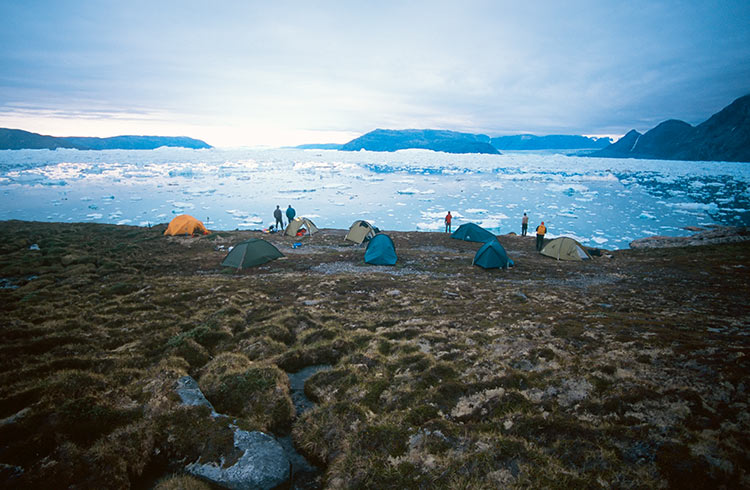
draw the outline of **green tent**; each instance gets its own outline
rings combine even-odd
[[[300,229],[301,228],[305,228],[307,234],[311,235],[319,231],[319,230],[313,222],[307,218],[303,217],[297,217],[292,220],[288,225],[283,235],[290,236],[296,236]]]
[[[573,239],[568,237],[560,237],[552,240],[546,244],[540,253],[558,260],[575,261],[579,261],[591,259],[591,257],[584,247],[580,243]]]
[[[254,238],[242,242],[236,245],[227,255],[221,263],[222,266],[233,267],[240,269],[259,265],[284,256],[273,244],[261,239]]]
[[[363,220],[356,220],[350,227],[345,239],[346,240],[359,244],[366,240],[368,240],[375,236],[376,232],[375,228],[369,223]]]
[[[495,268],[500,268],[504,269],[514,265],[512,260],[508,256],[504,248],[496,239],[485,243],[477,252],[473,260],[473,265],[476,265],[486,269]]]
[[[482,243],[496,239],[496,235],[474,223],[464,223],[456,231],[451,234],[451,238]]]
[[[397,261],[397,257],[394,244],[391,238],[385,234],[376,234],[369,242],[365,252],[364,261],[369,264],[378,265],[395,265]]]

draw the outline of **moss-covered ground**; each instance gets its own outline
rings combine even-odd
[[[343,230],[328,230],[302,239],[244,231],[221,232],[199,237],[163,237],[164,226],[148,228],[64,223],[0,222],[0,486],[8,488],[139,488],[198,459],[207,459],[231,447],[231,433],[205,409],[182,407],[173,388],[178,377],[192,374],[214,407],[244,428],[291,434],[299,450],[325,468],[319,483],[324,488],[659,488],[750,488],[750,385],[750,244],[606,252],[584,263],[558,262],[535,253],[533,237],[499,236],[517,266],[508,270],[484,270],[470,265],[479,244],[454,240],[441,233],[392,232],[400,259],[394,268],[364,265],[364,248],[345,243]],[[277,245],[285,257],[243,272],[219,267],[228,247],[250,237],[262,237]],[[332,365],[309,379],[304,391],[317,405],[295,418],[284,373],[319,364]],[[161,488],[204,488],[202,483],[178,476],[158,483]]]

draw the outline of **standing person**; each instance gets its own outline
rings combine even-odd
[[[294,218],[296,214],[295,210],[293,209],[291,205],[289,205],[286,211],[286,214],[289,224],[291,224],[291,222]]]
[[[284,224],[283,226],[282,212],[280,208],[278,204],[273,214],[275,219],[275,228],[279,231],[283,229]]]
[[[521,226],[522,228],[521,232],[521,236],[525,236],[527,235],[528,225],[528,217],[526,213],[524,213],[522,218],[522,222]]]
[[[452,216],[449,210],[448,212],[444,219],[445,225],[445,230],[446,234],[451,232],[451,228]]]
[[[546,232],[546,228],[543,221],[542,221],[540,225],[536,229],[536,250],[539,251],[543,248],[544,236]]]

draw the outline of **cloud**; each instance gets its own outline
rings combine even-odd
[[[388,2],[342,4],[338,2],[223,2],[217,6],[199,2],[74,2],[29,1],[0,3],[0,18],[13,20],[0,33],[0,124],[23,119],[25,106],[38,110],[27,121],[99,118],[103,121],[144,122],[149,129],[176,123],[197,129],[234,127],[239,141],[275,131],[298,135],[317,130],[342,136],[381,127],[430,127],[474,131],[494,135],[519,132],[621,134],[633,127],[643,131],[669,116],[699,122],[750,90],[750,33],[744,21],[750,16],[750,3],[727,0],[720,9],[710,5],[638,1],[615,5],[592,1],[529,3],[473,1],[465,2]]]

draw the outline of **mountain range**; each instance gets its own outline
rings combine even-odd
[[[303,145],[296,148],[313,149],[333,149],[345,151],[392,151],[413,148],[452,153],[469,153],[500,154],[499,150],[599,149],[584,156],[598,157],[712,161],[729,161],[750,162],[750,94],[739,98],[701,124],[694,126],[679,120],[666,120],[644,134],[633,129],[617,141],[610,144],[611,139],[569,135],[536,136],[531,134],[491,137],[485,135],[433,129],[413,129],[399,130],[379,129],[369,132],[342,145],[336,144]],[[85,137],[54,137],[16,129],[0,128],[0,149],[44,149],[71,148],[83,150],[128,149],[154,149],[159,147],[212,148],[204,141],[186,137],[144,136],[125,135],[107,138]]]
[[[493,137],[490,143],[499,150],[541,150],[554,149],[558,150],[569,149],[601,149],[611,144],[612,140],[608,137],[589,137],[578,135],[554,135],[538,136],[531,134],[521,134],[516,135]]]
[[[54,137],[16,129],[0,128],[0,150],[35,149],[48,149],[67,148],[83,150],[137,149],[148,150],[163,147],[179,147],[195,149],[211,148],[212,147],[203,141],[187,137],[145,136],[125,135],[105,138],[91,137]]]
[[[343,151],[358,151],[362,149],[372,151],[395,151],[403,149],[425,149],[450,153],[470,153],[499,154],[498,150],[491,144],[489,136],[443,130],[421,129],[393,130],[376,129],[350,141],[339,148]]]
[[[494,137],[484,135],[444,130],[422,129],[390,130],[377,129],[343,144],[307,144],[294,147],[301,149],[323,149],[349,151],[358,151],[362,149],[370,151],[393,151],[412,148],[427,149],[452,153],[476,153],[499,154],[499,150],[528,150],[573,149],[579,150],[604,148],[612,142],[609,137],[599,138],[576,135],[556,135],[538,136],[531,134],[524,134]]]
[[[674,160],[707,161],[727,161],[750,162],[750,94],[739,98],[701,124],[694,126],[680,120],[667,120],[643,134],[633,129],[616,142],[603,149],[588,155],[594,157],[630,158]]]

